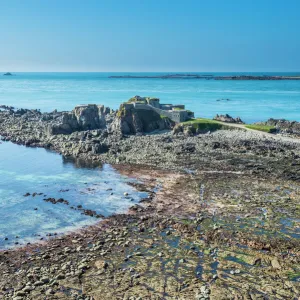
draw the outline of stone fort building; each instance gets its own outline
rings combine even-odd
[[[138,110],[140,109],[145,110],[151,110],[155,111],[162,116],[168,117],[168,118],[177,123],[183,122],[195,117],[194,116],[194,112],[185,109],[185,105],[162,104],[160,104],[160,99],[158,98],[145,97],[135,96],[127,102],[123,104],[126,109],[134,108]]]

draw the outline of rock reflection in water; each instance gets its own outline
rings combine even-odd
[[[129,180],[117,172],[109,165],[102,165],[97,162],[87,162],[69,158],[65,158],[53,152],[39,148],[32,148],[13,144],[9,142],[1,142],[0,148],[0,248],[4,248],[27,243],[55,233],[61,233],[93,224],[101,217],[105,217],[119,212],[123,212],[136,203],[142,198],[148,195],[144,192],[138,192],[134,187],[127,184]]]

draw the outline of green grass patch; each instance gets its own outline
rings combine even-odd
[[[131,103],[136,102],[136,99],[134,98],[130,98],[129,100],[124,103]]]
[[[178,110],[176,111],[185,110],[183,108],[177,107],[173,107],[173,110]]]
[[[185,126],[192,126],[192,128],[200,130],[214,131],[217,130],[225,128],[223,127],[225,126],[216,121],[210,119],[200,118],[196,118],[198,119],[194,119],[183,122],[181,124]]]
[[[124,103],[141,103],[146,104],[149,102],[147,101],[153,100],[151,101],[155,100],[156,100],[156,101],[160,99],[153,97],[142,97],[138,100],[134,97],[133,97],[131,98],[127,101]]]
[[[168,117],[163,115],[160,115],[160,118],[163,119],[168,119]]]
[[[249,125],[245,125],[246,128],[252,129],[265,132],[269,133],[273,133],[276,132],[276,128],[273,126],[261,125],[251,124]]]
[[[132,103],[145,104],[148,102],[141,100],[137,100],[133,98],[130,99],[126,102],[125,103],[129,104]]]

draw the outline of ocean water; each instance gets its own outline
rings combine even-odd
[[[64,160],[61,155],[38,148],[30,148],[13,144],[9,142],[0,142],[0,249],[14,246],[16,242],[23,244],[37,240],[49,233],[62,233],[96,223],[99,219],[84,215],[78,210],[74,210],[69,207],[82,205],[84,209],[94,210],[99,214],[106,216],[116,213],[124,212],[131,206],[147,194],[135,190],[132,186],[128,185],[129,179],[121,175],[110,166],[106,165],[90,168],[82,168],[72,162]],[[61,198],[69,201],[69,205],[46,202],[42,199],[50,197]],[[32,197],[33,192],[44,194]],[[128,197],[123,196],[125,192],[129,193]],[[23,196],[27,193],[31,193],[28,197]]]
[[[222,81],[191,79],[121,79],[109,78],[110,75],[150,75],[167,73],[16,73],[15,76],[0,76],[0,104],[11,105],[20,108],[38,108],[42,111],[63,110],[72,110],[75,105],[87,103],[103,104],[114,109],[118,108],[119,104],[135,95],[160,97],[162,103],[186,104],[187,109],[195,111],[196,116],[212,118],[215,114],[228,113],[234,116],[240,116],[245,122],[253,122],[265,120],[271,117],[300,121],[300,81],[295,80],[281,81],[238,81],[226,80]],[[251,75],[299,75],[299,73],[244,73]],[[234,73],[197,73],[200,74],[231,75]],[[235,73],[238,75],[243,73]]]

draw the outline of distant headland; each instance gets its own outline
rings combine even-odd
[[[9,72],[7,72],[2,75],[6,76],[12,76],[13,74]]]
[[[109,76],[109,78],[125,78],[132,79],[143,78],[170,79],[195,79],[218,80],[300,80],[300,74],[298,75],[293,76],[269,75],[245,75],[223,76],[217,76],[206,74],[202,75],[198,74],[165,74],[163,75],[117,75]]]

